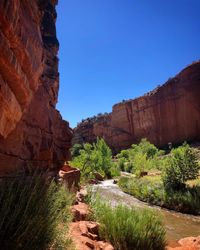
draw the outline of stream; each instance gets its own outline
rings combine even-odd
[[[179,213],[171,210],[163,209],[157,206],[152,206],[135,198],[132,196],[123,192],[117,185],[113,183],[113,180],[106,180],[94,186],[94,192],[97,192],[104,201],[108,201],[114,206],[119,204],[123,204],[128,206],[132,206],[146,208],[150,208],[156,211],[162,215],[164,224],[166,228],[166,235],[168,241],[175,241],[185,237],[192,236],[196,236],[200,235],[200,216],[196,216]]]

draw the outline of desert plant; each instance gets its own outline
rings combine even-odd
[[[133,208],[129,208],[125,206],[118,206],[113,208],[108,204],[102,203],[98,198],[93,202],[92,206],[95,219],[100,223],[100,237],[105,240],[110,241],[116,250],[133,250],[131,249],[140,250],[160,250],[165,249],[165,230],[163,226],[159,217],[154,214],[151,210],[143,209],[145,210],[138,210]]]
[[[0,182],[0,214],[1,218],[0,223],[0,235],[1,249],[6,250],[14,249],[33,250],[38,249],[45,250],[52,246],[60,246],[60,247],[56,249],[61,249],[60,230],[61,223],[65,223],[65,227],[67,226],[70,219],[71,219],[70,210],[70,206],[72,202],[72,196],[65,188],[57,184],[53,181],[49,182],[45,181],[42,173],[38,170],[31,173],[24,173],[8,179],[2,179]],[[62,238],[62,243],[63,249],[66,249],[66,244],[68,244],[70,240]]]

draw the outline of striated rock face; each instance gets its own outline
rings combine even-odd
[[[115,153],[122,149],[130,147],[134,143],[138,142],[142,138],[146,138],[156,145],[160,147],[167,145],[170,142],[174,144],[183,142],[185,140],[189,141],[200,140],[200,61],[185,68],[177,75],[173,78],[169,79],[165,84],[151,92],[141,97],[114,105],[110,114],[91,119],[88,119],[78,125],[74,131],[75,133],[73,143],[92,142],[98,137],[103,137],[113,150]]]
[[[22,166],[37,166],[53,168],[57,168],[63,165],[64,160],[69,156],[70,141],[72,136],[72,132],[67,122],[63,121],[61,116],[55,107],[57,101],[59,84],[58,63],[57,55],[59,44],[56,35],[55,23],[56,17],[55,5],[57,4],[57,0],[34,0],[30,1],[20,0],[1,0],[0,3],[0,173],[5,173]]]

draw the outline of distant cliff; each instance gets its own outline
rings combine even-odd
[[[5,173],[20,167],[31,166],[35,166],[53,168],[59,168],[69,156],[69,150],[72,133],[67,122],[63,121],[61,116],[55,107],[57,101],[59,84],[58,61],[57,55],[59,44],[57,39],[55,26],[56,16],[55,5],[57,4],[57,0],[33,0],[29,1],[19,0],[1,0],[0,3],[0,174]]]
[[[166,83],[141,97],[119,103],[113,106],[111,113],[104,116],[98,116],[95,118],[89,118],[79,124],[74,130],[74,134],[73,143],[91,142],[95,141],[96,137],[103,137],[113,150],[115,153],[122,149],[130,147],[134,143],[138,142],[142,138],[146,138],[157,146],[161,147],[166,145],[170,142],[174,144],[180,143],[185,140],[189,141],[200,140],[200,60],[187,67],[173,78],[169,79]]]

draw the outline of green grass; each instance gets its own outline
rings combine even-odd
[[[91,205],[94,219],[100,223],[100,238],[110,242],[114,246],[115,250],[161,250],[165,249],[165,230],[161,222],[161,218],[154,213],[150,210],[145,209],[139,210],[133,208],[129,208],[125,206],[118,206],[113,208],[108,204],[103,203],[98,199],[91,200]]]
[[[119,183],[118,181],[119,186],[124,192],[128,193],[141,200],[149,203],[170,209],[185,213],[198,215],[200,212],[200,186],[186,186],[185,190],[166,192],[162,182],[160,176],[146,176],[142,178],[132,178],[124,177],[120,178]]]
[[[37,250],[56,249],[56,250],[65,249],[71,244],[69,239],[65,236],[68,224],[71,219],[70,207],[72,202],[72,195],[63,187],[52,182],[48,183],[44,179],[42,174],[37,171],[28,174],[24,173],[13,178],[5,179],[0,179],[0,240],[1,244],[0,248],[3,250],[21,249],[26,250]]]

